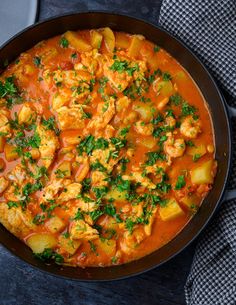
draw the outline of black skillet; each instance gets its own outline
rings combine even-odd
[[[71,279],[87,281],[99,281],[119,279],[135,275],[151,269],[162,264],[181,251],[196,237],[209,221],[220,202],[222,198],[225,188],[229,171],[231,156],[231,134],[228,115],[224,101],[214,81],[206,69],[186,46],[164,30],[147,22],[127,16],[114,13],[94,12],[86,12],[67,15],[49,19],[29,27],[8,41],[0,50],[0,68],[4,69],[4,63],[13,61],[21,52],[26,51],[42,40],[50,38],[56,35],[61,34],[68,30],[90,29],[108,26],[117,31],[123,31],[129,33],[142,34],[149,40],[159,45],[169,52],[190,74],[200,89],[209,107],[215,132],[216,158],[218,162],[218,170],[212,190],[204,201],[199,211],[178,235],[171,241],[160,249],[145,257],[133,262],[119,266],[100,268],[85,268],[85,269],[60,266],[54,264],[46,265],[34,258],[31,250],[22,242],[15,237],[2,226],[0,226],[0,242],[10,251],[31,265],[49,273]],[[233,196],[230,193],[228,197]]]

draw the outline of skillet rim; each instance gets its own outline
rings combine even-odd
[[[179,254],[195,240],[205,228],[212,218],[219,206],[223,197],[228,182],[230,169],[232,162],[232,133],[231,126],[225,100],[216,82],[204,64],[183,41],[167,31],[160,26],[153,23],[142,18],[122,13],[118,13],[114,11],[104,10],[86,10],[84,11],[68,12],[68,13],[56,15],[37,22],[29,26],[17,33],[3,44],[0,48],[0,53],[6,46],[26,32],[43,24],[62,18],[88,14],[113,15],[131,19],[148,25],[165,33],[165,35],[169,36],[183,47],[189,53],[194,59],[201,67],[203,71],[207,76],[213,85],[215,92],[218,96],[224,111],[223,112],[227,128],[228,142],[227,153],[227,157],[225,161],[227,165],[225,173],[224,181],[221,186],[221,190],[215,203],[211,213],[208,215],[206,220],[202,226],[198,228],[197,232],[188,242],[184,242],[184,246],[177,251],[160,262],[152,264],[152,266],[147,268],[143,267],[142,270],[123,275],[117,277],[111,276],[110,278],[96,279],[89,278],[85,279],[81,279],[65,275],[58,274],[58,270],[48,270],[48,265],[44,263],[37,264],[37,265],[30,261],[30,263],[22,254],[21,256],[8,246],[5,244],[1,243],[7,251],[34,268],[56,277],[79,282],[102,282],[115,281],[125,279],[139,275],[156,268],[160,266]],[[114,268],[122,266],[125,267],[128,263],[122,265],[105,267],[90,267],[90,269],[94,269],[98,268],[105,271],[109,268]],[[2,225],[1,225],[12,237],[22,242],[11,233]],[[137,260],[138,261],[155,253],[158,249],[153,252]],[[172,240],[173,240],[185,229],[183,228]],[[197,83],[196,84],[201,94],[203,95],[202,91]],[[189,71],[184,67],[191,77],[192,77]],[[210,114],[212,121],[213,122],[212,114]],[[63,266],[63,268],[69,268],[66,266]],[[215,128],[213,133],[216,134]],[[172,55],[175,59],[177,58],[173,55]],[[44,39],[50,39],[49,37]],[[73,269],[74,267],[68,267]],[[53,36],[59,35],[57,34]],[[132,261],[131,263],[136,261]]]

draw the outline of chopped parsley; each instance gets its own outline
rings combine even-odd
[[[68,174],[68,170],[64,170],[58,169],[55,171],[56,177],[57,178],[63,178],[67,176]]]
[[[34,256],[38,259],[42,260],[43,262],[47,262],[51,260],[53,260],[58,264],[62,264],[64,261],[63,257],[59,254],[55,252],[50,248],[46,248],[42,253],[34,253]]]
[[[194,115],[197,110],[194,106],[190,105],[186,102],[185,101],[182,105],[181,115],[183,116]]]
[[[74,217],[74,220],[83,220],[84,218],[84,212],[79,208],[76,213]]]
[[[96,222],[99,217],[103,215],[103,212],[100,210],[96,210],[89,213],[90,216],[94,223],[95,222]]]
[[[60,134],[60,130],[56,127],[55,117],[51,116],[53,117],[49,117],[47,120],[43,118],[42,121],[42,125],[48,130],[53,130],[57,136],[58,135]]]
[[[116,137],[113,137],[110,139],[112,144],[116,146],[114,147],[118,150],[119,150],[124,147],[125,147],[125,146],[127,142],[125,139],[121,139]]]
[[[69,42],[65,37],[61,37],[60,42],[59,43],[62,48],[68,48],[69,44]]]
[[[105,172],[107,171],[106,167],[104,167],[97,159],[96,162],[91,164],[90,167],[92,170],[96,170],[98,171]]]
[[[126,164],[130,162],[130,160],[126,158],[121,158],[119,162],[120,162],[121,166],[121,171],[124,172],[126,171],[126,166],[127,168]]]
[[[82,193],[85,193],[89,191],[91,187],[91,178],[87,178],[83,179],[82,183],[81,181],[82,187]]]
[[[94,193],[97,199],[100,199],[106,195],[108,191],[108,188],[104,186],[105,187],[93,187],[92,190]]]
[[[164,72],[162,75],[162,77],[164,81],[168,81],[172,79],[171,75],[167,72]]]
[[[116,214],[116,209],[113,203],[108,203],[110,204],[106,204],[104,208],[104,213],[110,216],[115,216]]]
[[[153,152],[148,152],[147,155],[148,158],[145,164],[147,165],[151,165],[151,166],[155,164],[157,160],[162,160],[162,161],[166,160],[166,156],[160,151],[155,151]]]
[[[194,154],[193,157],[193,161],[196,162],[201,158],[201,154]]]
[[[38,215],[34,215],[36,216],[34,217],[32,222],[37,225],[40,225],[44,223],[45,219],[45,215],[36,214]]]
[[[85,152],[89,155],[91,155],[92,152],[95,146],[95,144],[94,140],[95,140],[94,136],[90,135],[89,135],[83,139],[77,147],[77,152],[78,150],[79,155],[82,155],[83,152]]]
[[[0,83],[0,98],[5,98],[6,102],[6,107],[8,108],[12,108],[12,106],[18,104],[22,103],[22,99],[19,94],[19,91],[17,87],[14,82],[14,76],[10,76],[10,77],[5,78],[5,82],[4,84],[1,80]]]
[[[131,218],[127,218],[125,222],[125,228],[128,230],[130,234],[132,234],[135,224],[136,224],[135,221],[134,222]]]
[[[121,128],[120,135],[122,136],[126,137],[126,136],[128,133],[130,129],[130,126],[129,126],[127,127],[126,127],[122,129]]]
[[[177,93],[171,96],[170,97],[169,99],[170,103],[176,105],[174,106],[179,106],[183,101],[182,97]]]
[[[41,64],[41,57],[37,56],[36,55],[33,59],[33,62],[35,66],[39,67]]]
[[[108,140],[107,140],[104,138],[98,138],[95,143],[94,148],[96,149],[100,149],[104,150],[104,149],[108,148],[109,144]]]
[[[185,142],[187,146],[191,147],[195,147],[195,143],[194,145],[193,141],[189,140],[186,140]]]
[[[115,71],[117,71],[119,73],[128,72],[126,73],[130,76],[132,76],[135,71],[139,71],[139,65],[137,63],[132,66],[127,62],[129,61],[123,60],[123,61],[115,59],[114,63],[110,66],[110,70]]]
[[[78,57],[77,54],[78,53],[72,53],[71,56],[72,59],[76,59]]]
[[[185,186],[186,184],[185,177],[184,175],[180,175],[179,177],[178,175],[177,181],[175,185],[175,190],[179,190]]]
[[[160,47],[156,45],[155,45],[153,49],[156,54],[160,49]]]
[[[98,256],[97,249],[96,245],[90,240],[87,242],[89,242],[90,248],[93,253],[97,256]]]
[[[13,207],[18,207],[18,203],[13,201],[9,201],[7,204],[9,210],[10,209]]]

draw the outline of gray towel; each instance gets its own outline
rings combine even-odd
[[[231,97],[231,105],[236,107],[236,7],[235,0],[204,0],[200,1],[188,0],[177,1],[173,0],[164,0],[160,12],[159,24],[164,28],[185,42],[199,57],[203,61],[218,83]],[[220,209],[209,226],[204,232],[197,246],[191,270],[185,287],[186,301],[188,305],[236,305],[236,200],[231,200],[223,203]],[[229,187],[235,188],[236,184],[236,165],[235,156],[236,152],[234,151],[234,157],[233,168],[230,179]],[[234,134],[233,147],[236,147],[236,122],[234,119],[233,124]]]

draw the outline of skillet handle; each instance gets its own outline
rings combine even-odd
[[[231,189],[233,190],[226,190],[222,201],[228,201],[226,200],[236,199],[236,189]],[[236,108],[233,107],[228,105],[229,104],[225,103],[226,105],[226,107],[228,111],[229,116],[232,120],[232,118],[236,118]]]

